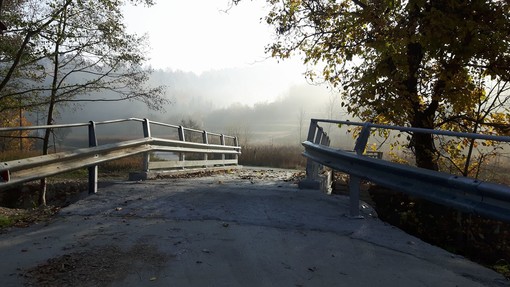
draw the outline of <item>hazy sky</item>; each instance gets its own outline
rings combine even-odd
[[[158,69],[167,69],[187,71],[199,74],[205,71],[239,67],[247,67],[255,65],[264,65],[273,66],[277,62],[273,59],[266,60],[267,56],[264,52],[264,47],[271,42],[272,36],[271,28],[259,19],[264,16],[264,1],[255,1],[247,0],[225,12],[228,7],[229,0],[156,0],[157,4],[149,8],[141,7],[127,7],[125,11],[125,18],[129,31],[139,34],[149,33],[151,66]],[[302,79],[303,67],[296,58],[279,64],[279,70],[283,67],[294,77]]]

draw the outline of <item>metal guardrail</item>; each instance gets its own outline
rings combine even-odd
[[[349,174],[350,217],[359,217],[359,188],[361,180],[365,179],[388,188],[399,191],[468,212],[483,215],[499,220],[510,222],[510,186],[482,181],[475,179],[389,162],[364,155],[371,129],[378,128],[408,132],[423,133],[506,142],[510,143],[510,136],[495,136],[416,128],[411,128],[344,121],[312,119],[307,140],[301,144],[306,148],[304,154],[308,159],[306,181],[311,182],[317,181],[319,177],[318,172],[321,165]],[[363,126],[355,145],[354,152],[336,149],[329,147],[330,140],[328,136],[318,124],[320,122],[359,126]]]
[[[0,128],[0,132],[25,130],[54,129],[76,127],[88,127],[88,135],[89,147],[70,151],[4,162],[0,162],[0,190],[31,181],[81,168],[88,167],[89,193],[97,193],[98,164],[109,161],[142,153],[144,154],[143,172],[148,173],[152,167],[164,169],[195,166],[203,167],[219,165],[237,165],[241,148],[236,137],[202,131],[179,126],[156,122],[145,119],[130,118],[109,121],[56,125],[52,125],[9,128]],[[110,144],[98,145],[96,134],[96,126],[124,122],[133,121],[142,123],[143,138]],[[151,137],[151,125],[155,125],[177,129],[179,140],[171,140]],[[151,163],[149,154],[153,151],[176,152],[181,154],[178,162],[158,162]],[[199,143],[186,141],[185,131],[201,133],[203,142]],[[186,161],[183,153],[196,153],[203,154],[203,160]],[[220,137],[220,144],[209,144],[209,139],[211,135]],[[208,160],[208,154],[221,154],[221,160]],[[234,140],[232,145],[226,145],[226,139]],[[226,159],[224,155],[231,155],[232,159]]]

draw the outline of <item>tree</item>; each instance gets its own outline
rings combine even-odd
[[[238,122],[230,125],[226,127],[225,132],[225,134],[236,137],[238,140],[238,144],[244,149],[248,148],[252,146],[252,143],[253,133],[250,126],[246,123],[242,122]]]
[[[320,76],[333,86],[342,89],[343,101],[342,105],[347,107],[348,112],[364,121],[422,128],[450,128],[454,125],[459,128],[459,111],[466,114],[475,109],[480,87],[475,81],[482,78],[487,84],[482,89],[490,89],[489,81],[510,81],[510,5],[509,1],[471,0],[434,1],[430,0],[387,1],[345,0],[266,0],[271,8],[264,20],[275,28],[276,40],[267,47],[267,52],[278,58],[287,58],[301,52],[305,63],[320,68],[320,73],[315,68],[307,73],[312,80]],[[433,135],[413,133],[410,138],[409,146],[414,150],[417,166],[434,170],[438,169],[438,156]],[[479,126],[498,125],[504,129],[510,126],[509,117],[496,123],[489,121],[490,115],[482,121],[475,121]],[[475,120],[464,117],[466,121]],[[232,0],[236,4],[241,0]]]
[[[299,112],[297,117],[298,121],[298,143],[300,143],[304,140],[303,137],[303,126],[305,125],[306,113],[306,112],[302,106],[299,108]]]
[[[509,122],[510,118],[510,96],[507,91],[510,91],[510,83],[500,80],[491,82],[489,87],[482,79],[478,79],[476,82],[478,88],[473,91],[474,95],[471,97],[475,102],[472,103],[472,108],[463,111],[459,111],[456,119],[451,121],[446,125],[448,129],[473,133],[494,134],[499,134],[508,135],[510,132],[510,127],[501,123]],[[437,141],[444,152],[440,154],[443,161],[443,165],[449,167],[451,173],[456,172],[464,176],[470,176],[478,178],[482,164],[489,159],[496,157],[498,152],[503,149],[502,143],[488,140],[482,140],[450,138]]]
[[[31,149],[34,143],[33,138],[29,136],[30,131],[13,131],[11,132],[2,132],[0,135],[0,152],[13,151],[19,150],[17,151],[23,152]],[[30,124],[23,114],[13,110],[0,113],[0,127],[10,127],[25,126]]]
[[[34,8],[35,3],[29,0],[22,0],[18,1],[10,0],[4,0],[0,2],[0,19],[5,30],[0,33],[0,67],[3,77],[0,83],[0,100],[4,100],[14,96],[12,94],[24,89],[24,81],[39,80],[43,79],[37,72],[40,66],[36,63],[40,59],[33,41],[43,30],[56,20],[56,16],[65,8],[72,3],[72,0],[67,0],[61,5],[60,9],[55,9],[40,17],[36,14],[42,12]],[[9,109],[2,106],[2,110]]]
[[[152,109],[158,109],[167,101],[164,96],[164,86],[152,87],[147,85],[151,70],[142,67],[146,59],[144,48],[145,38],[128,34],[123,23],[121,7],[126,3],[152,5],[153,0],[136,0],[122,1],[100,0],[95,1],[89,0],[69,1],[56,0],[43,2],[27,0],[27,5],[22,8],[30,13],[17,22],[18,26],[10,34],[24,39],[19,48],[12,58],[7,75],[0,86],[0,101],[15,103],[12,98],[24,98],[17,106],[3,105],[3,109],[14,109],[21,105],[27,108],[42,106],[47,108],[46,124],[50,126],[54,123],[58,110],[69,104],[91,101],[109,101],[136,100],[144,102]],[[48,128],[44,134],[43,147],[43,155],[48,153],[49,141],[52,130]],[[21,80],[21,85],[13,85],[20,77],[15,76],[31,70],[30,79]],[[43,187],[39,202],[44,205],[45,180],[41,183]],[[116,95],[107,97],[103,96],[103,92]],[[30,65],[36,65],[38,69],[28,69]]]
[[[145,38],[128,34],[122,22],[121,8],[125,3],[153,5],[153,0],[106,1],[62,1],[56,0],[43,3],[39,1],[6,1],[15,2],[25,4],[10,14],[25,13],[24,17],[10,17],[13,27],[2,36],[2,40],[9,39],[26,39],[23,41],[13,42],[8,45],[0,45],[0,53],[5,74],[0,87],[0,101],[12,103],[1,105],[2,110],[18,108],[15,101],[9,100],[21,98],[23,107],[47,106],[50,112],[56,104],[75,103],[91,101],[141,100],[151,108],[157,109],[167,100],[163,97],[164,87],[147,87],[148,77],[152,70],[141,68],[146,60],[144,48]],[[119,97],[113,98],[102,97],[99,93],[104,91],[114,93]],[[53,121],[53,113],[49,112],[48,121]],[[21,76],[24,72],[27,76]]]
[[[180,125],[186,128],[192,129],[195,130],[202,130],[202,126],[199,122],[199,121],[191,117],[186,117],[188,118],[182,118],[180,122]],[[185,129],[184,134],[185,141],[192,142],[203,142],[202,135],[197,133],[197,132],[186,130]]]

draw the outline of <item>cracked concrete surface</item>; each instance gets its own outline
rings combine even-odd
[[[428,244],[374,218],[348,219],[348,198],[343,196],[329,196],[314,190],[299,190],[291,179],[294,172],[288,170],[242,169],[228,173],[199,178],[171,179],[140,182],[117,181],[104,185],[99,192],[63,209],[58,216],[47,225],[37,225],[0,234],[1,273],[0,278],[1,286],[38,285],[29,277],[23,276],[29,270],[56,258],[100,250],[106,246],[115,246],[127,252],[140,244],[147,245],[161,254],[166,261],[151,265],[149,261],[133,260],[131,268],[119,268],[110,281],[93,281],[103,286],[509,286],[508,281],[495,272]],[[92,265],[87,272],[90,279],[102,267]],[[76,276],[75,269],[66,271],[65,276]],[[53,286],[66,286],[62,282],[55,280]],[[76,286],[92,286],[84,280]],[[117,264],[112,259],[108,264]]]

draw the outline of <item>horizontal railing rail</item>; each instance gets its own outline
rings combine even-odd
[[[311,119],[311,126],[316,125],[320,122],[326,123],[330,123],[344,125],[350,125],[354,126],[365,127],[368,129],[375,128],[393,130],[407,132],[412,132],[429,134],[442,135],[447,136],[460,137],[472,139],[480,139],[497,141],[504,142],[510,142],[510,136],[487,135],[474,133],[467,133],[444,130],[439,130],[422,128],[408,127],[386,125],[376,124],[367,122],[363,123],[359,122],[345,121],[325,119]]]
[[[415,132],[503,142],[510,142],[510,137],[453,132],[449,131],[402,127],[344,121],[312,119],[307,140],[302,144],[305,148],[303,155],[309,159],[315,165],[319,164],[349,174],[350,217],[359,217],[359,191],[360,181],[364,179],[391,189],[402,192],[454,208],[500,220],[510,222],[510,187],[506,185],[488,182],[466,177],[404,165],[375,158],[364,154],[370,133],[372,128],[378,128],[410,132]],[[317,141],[322,136],[323,129],[319,127],[318,122],[358,126],[363,127],[356,141],[354,152],[332,148]],[[317,180],[317,169],[309,168],[313,164],[308,164],[307,169],[307,180]]]
[[[241,150],[236,137],[214,134],[221,137],[221,144],[209,144],[208,137],[209,132],[190,129],[179,126],[156,122],[145,119],[130,118],[97,122],[38,126],[11,128],[1,128],[0,132],[10,131],[69,128],[88,127],[88,135],[89,147],[51,154],[3,162],[0,163],[0,190],[5,189],[24,183],[86,167],[89,167],[89,193],[97,192],[97,171],[98,164],[143,153],[144,155],[143,172],[148,173],[152,163],[152,168],[172,168],[221,166],[238,164],[238,156]],[[96,126],[120,123],[129,121],[142,122],[143,138],[107,144],[99,145],[96,136]],[[151,124],[177,129],[179,136],[179,140],[174,140],[151,137]],[[154,151],[180,153],[179,161],[165,161],[151,163],[149,153]],[[184,130],[192,130],[203,134],[203,143],[189,142],[184,137]],[[184,153],[203,154],[203,160],[185,161]],[[207,160],[210,154],[220,154],[222,159],[212,160]],[[225,143],[224,138],[233,139],[234,144],[229,145]],[[226,160],[225,155],[233,157]]]
[[[91,121],[87,123],[74,123],[66,124],[44,125],[31,126],[13,127],[4,127],[0,128],[0,132],[18,131],[33,130],[52,129],[71,128],[82,127],[86,127],[90,126]],[[96,125],[103,125],[116,123],[129,122],[131,121],[143,123],[145,119],[133,118],[126,119],[120,119],[92,122]],[[179,126],[174,126],[177,127]]]

